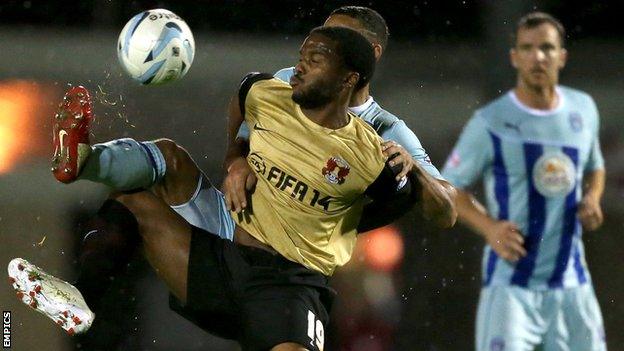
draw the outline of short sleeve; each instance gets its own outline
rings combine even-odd
[[[237,139],[241,139],[246,140],[248,141],[250,136],[250,132],[248,124],[244,121],[242,122],[240,126],[238,132],[236,136]]]
[[[289,82],[290,78],[294,75],[294,67],[290,67],[288,68],[284,68],[276,72],[272,77],[277,78],[285,82]],[[250,132],[248,124],[244,122],[239,128],[236,138],[239,139],[249,140]]]
[[[600,145],[599,134],[600,126],[599,113],[596,106],[594,100],[591,100],[594,119],[594,128],[592,132],[592,142],[588,159],[588,161],[585,167],[585,172],[589,172],[600,169],[604,169],[604,157],[603,157]]]
[[[426,151],[417,137],[412,130],[408,128],[406,124],[402,120],[398,120],[392,124],[391,127],[385,130],[381,133],[381,137],[385,140],[392,140],[399,144],[406,149],[425,171],[435,178],[444,180],[444,179],[436,167],[432,163]]]
[[[493,148],[485,119],[476,113],[467,124],[464,128],[459,138],[447,160],[443,169],[442,174],[450,183],[459,188],[466,188],[474,184],[474,182],[482,176],[484,171],[493,158]]]
[[[241,81],[238,95],[239,99],[239,107],[242,115],[247,122],[248,117],[246,113],[246,103],[247,97],[251,88],[255,83],[259,81],[273,78],[273,76],[266,73],[253,72],[246,75]]]
[[[407,213],[418,201],[421,195],[422,190],[419,182],[414,174],[410,173],[399,182],[395,180],[396,174],[400,173],[400,165],[394,167],[390,167],[386,164],[376,180],[367,188],[366,193],[373,201],[365,206],[358,227],[358,232],[365,232],[391,223]]]

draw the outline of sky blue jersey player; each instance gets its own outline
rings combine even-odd
[[[465,189],[483,177],[488,214],[465,190],[458,190],[458,210],[460,220],[486,238],[482,268],[483,284],[477,317],[476,350],[525,351],[541,347],[546,350],[606,350],[602,316],[592,288],[581,238],[583,228],[593,230],[601,224],[602,218],[599,202],[604,186],[604,163],[599,144],[599,117],[595,103],[589,95],[577,90],[557,85],[559,71],[564,65],[567,52],[562,48],[563,28],[557,20],[545,13],[532,13],[522,18],[518,25],[516,43],[511,52],[512,63],[518,71],[518,82],[516,88],[476,111],[464,129],[443,170],[443,175],[459,189]]]

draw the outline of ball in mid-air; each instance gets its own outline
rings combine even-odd
[[[127,73],[134,79],[145,85],[156,85],[182,78],[187,72],[193,61],[195,49],[193,34],[185,21],[171,11],[164,9],[154,9],[139,13],[126,24],[121,32],[118,40],[117,51],[119,62]]]

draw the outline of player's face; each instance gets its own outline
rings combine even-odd
[[[519,79],[528,86],[534,88],[541,88],[552,87],[558,83],[559,71],[564,67],[567,57],[567,53],[565,49],[561,47],[561,41],[558,33],[555,27],[549,23],[545,23],[533,28],[522,28],[518,30],[516,45],[510,52],[512,64],[517,70]]]
[[[336,52],[335,43],[331,40],[322,35],[316,33],[309,36],[304,42],[300,49],[300,56],[299,61],[295,68],[295,73],[290,82],[293,89],[292,99],[303,108],[316,108],[324,106],[337,97],[339,93],[343,88],[343,84],[345,73],[342,68],[341,61]]]

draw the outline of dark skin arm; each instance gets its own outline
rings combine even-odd
[[[234,96],[231,100],[228,109],[228,122],[227,145],[226,155],[223,168],[226,170],[226,175],[222,186],[228,210],[234,210],[238,213],[244,210],[247,206],[247,193],[253,189],[257,181],[255,174],[247,162],[246,157],[249,151],[248,142],[242,139],[237,139],[236,136],[240,127],[244,120],[243,116],[240,109],[238,96]]]
[[[414,161],[410,154],[404,148],[392,141],[388,141],[384,143],[384,156],[389,157],[392,155],[397,154],[389,163],[390,167],[399,164],[403,164],[403,169],[397,176],[397,181],[409,172],[413,172],[421,187],[422,197],[420,203],[421,210],[425,219],[432,222],[435,226],[441,229],[453,227],[457,219],[457,212],[455,202],[457,193],[454,187],[446,181],[437,179],[433,177],[421,167],[419,163]]]

